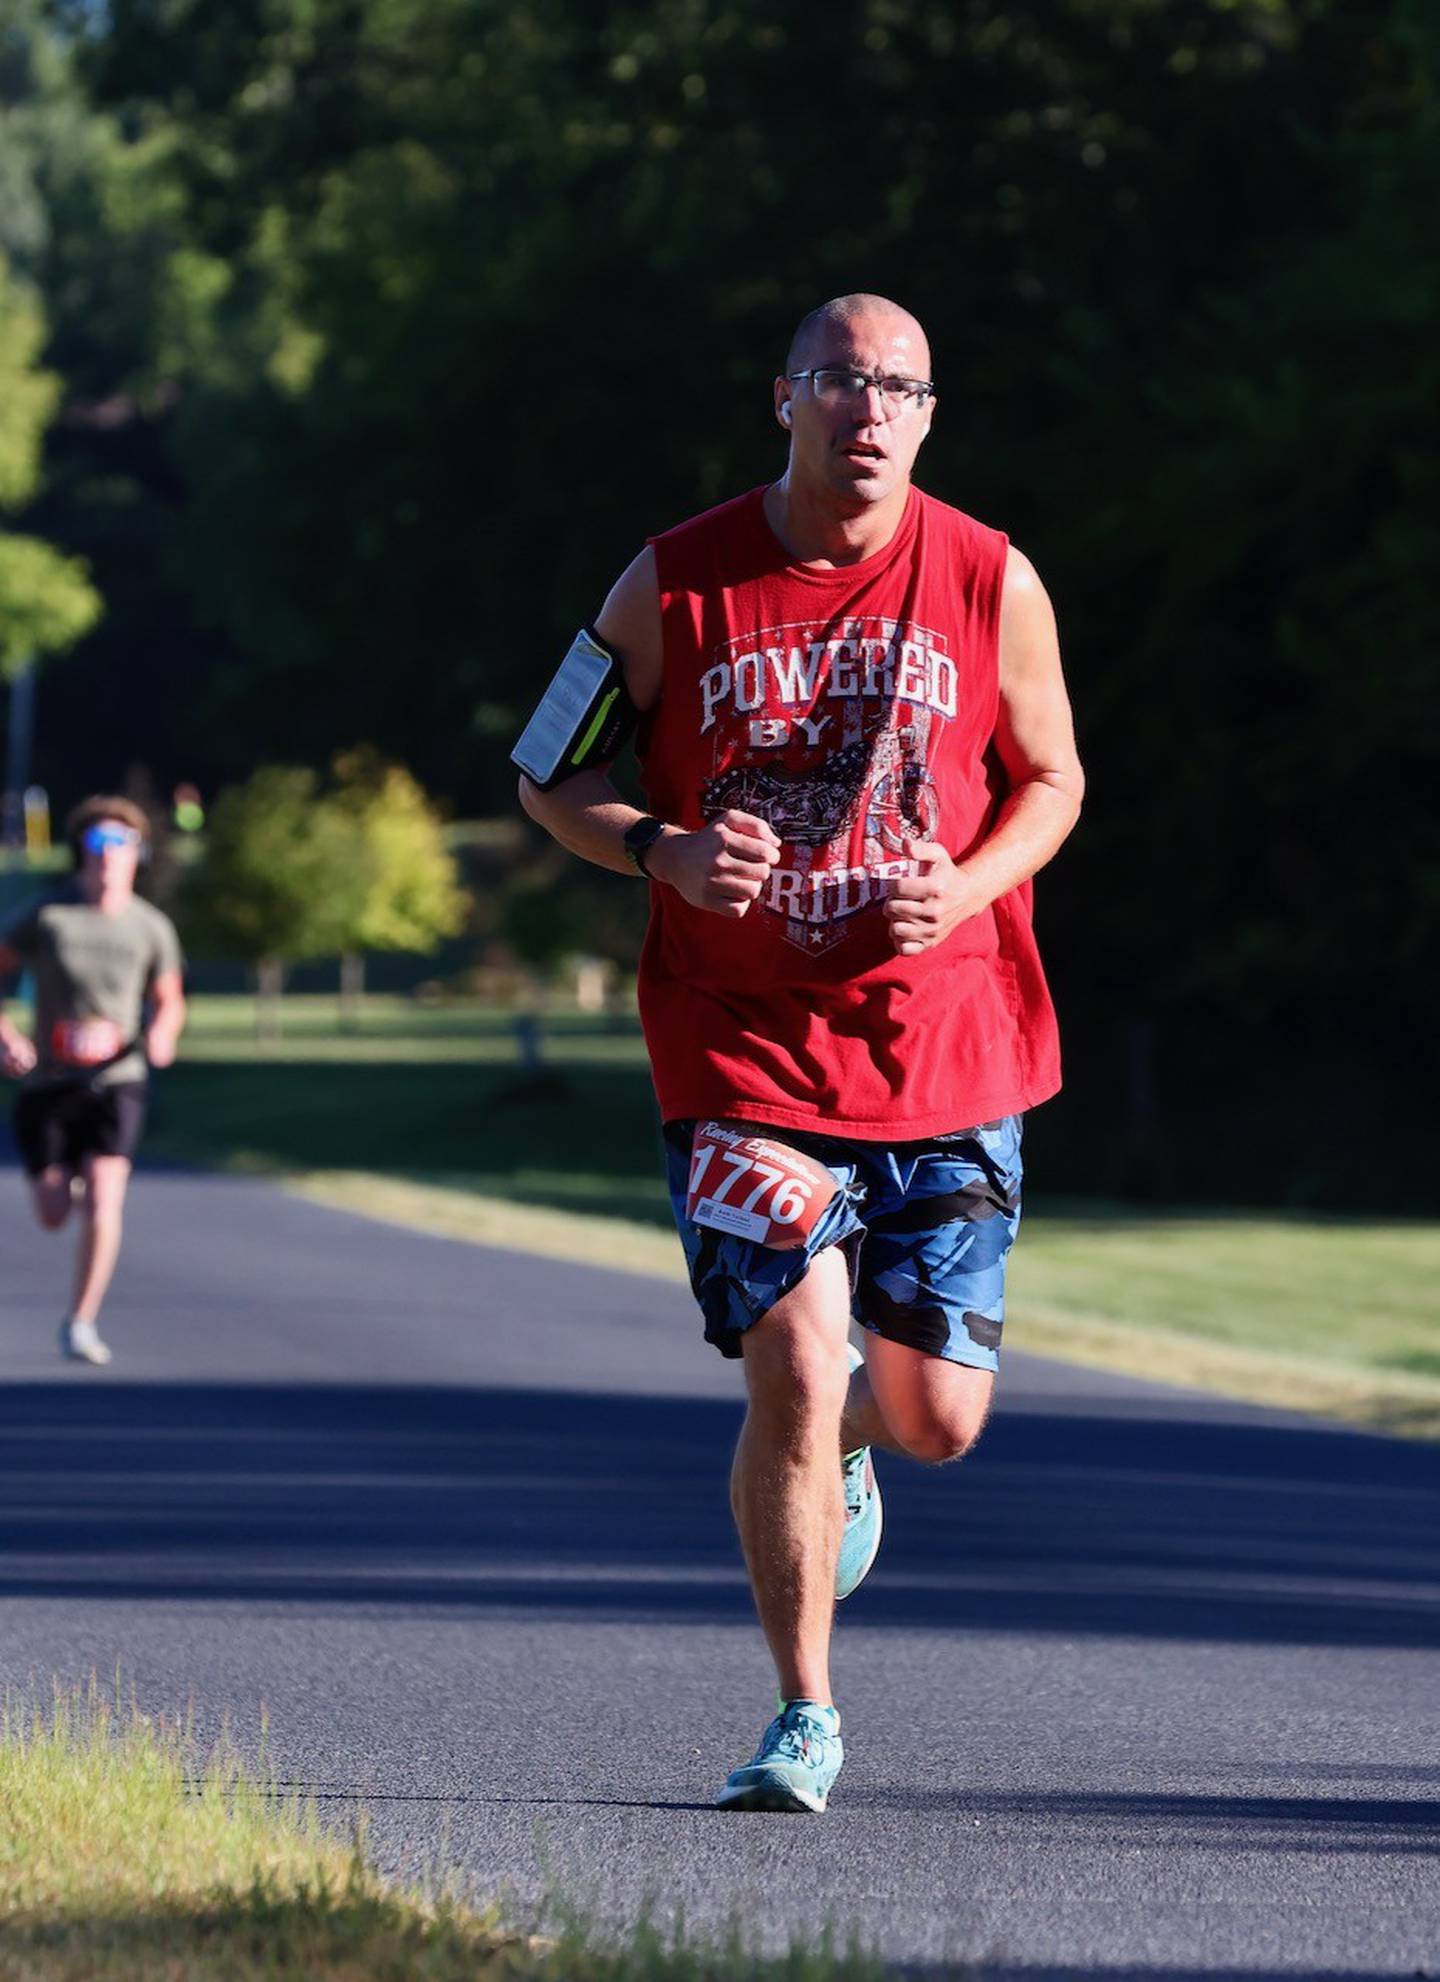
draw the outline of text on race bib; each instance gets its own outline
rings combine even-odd
[[[101,1017],[58,1021],[51,1030],[51,1056],[61,1064],[80,1067],[91,1067],[116,1057],[123,1043],[121,1029],[112,1021]]]
[[[696,1126],[687,1193],[687,1217],[696,1224],[779,1250],[802,1247],[839,1187],[833,1175],[813,1158],[770,1136],[721,1122],[707,1121]]]

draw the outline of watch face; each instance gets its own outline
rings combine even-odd
[[[636,822],[624,835],[624,844],[631,861],[643,873],[643,857],[663,832],[663,823],[650,817]]]

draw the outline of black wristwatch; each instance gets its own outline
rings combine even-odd
[[[645,863],[646,855],[664,833],[665,827],[663,822],[648,814],[638,819],[625,833],[623,843],[626,854],[639,874],[649,879],[648,870]]]

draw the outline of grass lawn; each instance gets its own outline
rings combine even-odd
[[[1260,1401],[1319,1411],[1377,1428],[1440,1437],[1440,1225],[1274,1216],[1140,1214],[1102,1205],[1041,1207],[1025,1220],[1009,1283],[1014,1321],[1006,1335],[1015,1345]]]
[[[459,1899],[383,1887],[360,1843],[347,1847],[321,1828],[312,1805],[273,1784],[227,1745],[207,1754],[179,1724],[161,1723],[111,1705],[93,1689],[86,1695],[58,1695],[46,1707],[10,1698],[0,1723],[0,1977],[15,1982],[341,1982],[712,1982],[877,1982],[881,1964],[855,1955],[833,1955],[821,1934],[814,1948],[765,1961],[736,1946],[705,1946],[639,1923],[624,1945],[595,1943],[571,1920],[550,1938],[515,1933]]]
[[[660,1174],[656,1119],[642,1045],[633,1019],[606,1023],[563,1013],[546,1020],[540,1079],[519,1067],[512,1019],[483,1009],[370,999],[359,1033],[338,1033],[331,998],[287,999],[283,1040],[257,1047],[249,999],[197,999],[182,1063],[158,1081],[149,1156],[284,1171],[313,1196],[450,1234],[679,1276],[680,1263]],[[1008,1338],[1013,1345],[1429,1435],[1440,1435],[1440,1224],[1276,1215],[1156,1213],[1097,1203],[1048,1203],[1032,1196],[1013,1270]]]

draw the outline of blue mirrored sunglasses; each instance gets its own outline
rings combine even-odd
[[[139,845],[140,835],[132,828],[119,825],[100,825],[88,827],[81,836],[81,844],[85,850],[98,853],[108,848],[134,847]]]

